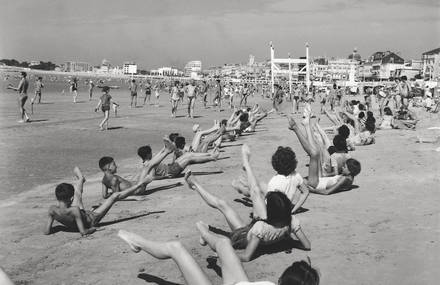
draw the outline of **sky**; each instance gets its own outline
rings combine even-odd
[[[305,1],[281,0],[135,0],[126,1],[105,0],[0,0],[0,58],[14,58],[21,61],[40,60],[61,63],[71,60],[88,62],[98,66],[104,58],[114,65],[122,65],[123,61],[135,61],[141,68],[150,69],[166,66],[183,67],[189,60],[201,60],[204,68],[230,63],[247,62],[251,53],[257,61],[269,59],[269,41],[274,43],[276,57],[286,57],[289,52],[294,57],[305,56],[305,42],[310,43],[310,56],[347,57],[356,46],[363,59],[375,52],[390,50],[398,53],[406,59],[420,59],[422,53],[440,46],[440,0],[309,0]]]

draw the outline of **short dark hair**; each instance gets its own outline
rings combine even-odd
[[[105,93],[109,92],[110,88],[109,86],[103,86],[102,88],[102,92],[106,92]]]
[[[58,184],[55,189],[55,195],[58,201],[69,201],[74,195],[75,190],[74,189],[73,185],[68,183],[60,183],[62,184]]]
[[[292,208],[293,210],[293,205],[289,198],[283,193],[278,191],[270,191],[266,196],[267,217],[266,222],[272,226],[279,227],[290,226],[292,218],[291,214]]]
[[[350,129],[345,125],[341,125],[338,129],[338,134],[340,135],[346,139],[349,137],[350,133]]]
[[[329,146],[327,150],[330,155],[331,155],[336,152],[336,150],[335,146]]]
[[[99,168],[104,171],[106,166],[114,161],[113,157],[105,156],[103,157],[99,160]]]
[[[222,125],[226,126],[228,121],[225,119],[224,119],[220,121],[220,126],[224,126]]]
[[[249,118],[249,115],[246,113],[242,113],[239,118],[240,121],[243,122],[247,122]]]
[[[150,146],[148,145],[143,146],[139,147],[137,153],[139,157],[143,160],[149,159],[147,158],[150,157],[152,153],[152,150]]]
[[[320,279],[318,271],[310,266],[305,260],[295,262],[284,271],[279,279],[278,284],[283,285],[319,285]]]
[[[286,176],[287,176],[294,172],[297,166],[297,161],[295,152],[289,147],[285,147],[279,146],[275,152],[272,156],[272,160],[271,161],[273,169],[279,174]]]
[[[403,76],[402,76],[399,78],[403,81],[406,81],[407,80],[407,76],[405,75]]]
[[[42,77],[40,76],[37,78],[40,80],[42,80]]]
[[[184,148],[186,143],[185,138],[181,136],[178,136],[176,137],[174,142],[176,146],[178,149],[182,149]]]
[[[361,103],[360,102],[358,106],[359,110],[363,111],[364,109],[365,111],[365,105]]]
[[[355,159],[351,158],[349,159],[347,159],[346,164],[349,171],[352,176],[355,176],[359,174],[361,170],[361,165],[359,161]]]
[[[393,114],[390,108],[389,107],[385,107],[384,110],[383,109],[385,115],[392,116]]]
[[[27,75],[27,73],[23,71],[22,73],[21,71],[21,75],[24,77],[28,76]]]
[[[135,82],[135,79],[132,79],[131,82]]]
[[[179,136],[179,133],[171,133],[169,136],[169,140],[173,142],[175,142],[175,138]]]
[[[348,150],[346,140],[346,138],[341,135],[337,134],[333,139],[333,144],[337,152],[338,151],[342,151],[347,152]]]

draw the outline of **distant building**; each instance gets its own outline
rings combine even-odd
[[[318,81],[354,81],[357,79],[359,66],[360,62],[357,60],[342,58],[336,58],[329,59],[321,57],[314,59],[311,68],[311,73],[313,80]]]
[[[133,62],[124,62],[123,65],[123,74],[136,74],[137,72],[137,65]]]
[[[423,66],[422,69],[423,76],[425,80],[431,80],[436,81],[440,80],[440,47],[426,52],[422,54],[422,62]]]
[[[376,52],[370,57],[368,61],[372,63],[372,75],[373,79],[382,80],[388,80],[393,77],[395,70],[404,67],[404,59],[395,53],[390,51],[386,51],[384,52]]]
[[[64,71],[67,72],[87,72],[92,71],[93,67],[93,66],[86,62],[81,62],[69,61],[65,63],[64,67]]]
[[[405,61],[403,68],[397,68],[394,72],[393,76],[394,78],[404,76],[406,76],[408,80],[414,79],[421,78],[423,63],[421,60],[410,60],[406,62]]]
[[[177,68],[169,67],[163,67],[153,70],[151,70],[150,73],[151,75],[168,76],[179,76],[183,75],[183,72],[179,71]]]
[[[30,61],[29,66],[36,66],[41,64],[41,61]]]
[[[191,61],[186,64],[184,68],[184,75],[187,76],[196,76],[202,73],[202,62],[197,60],[194,61]]]
[[[359,54],[358,53],[357,48],[354,48],[353,51],[347,58],[353,60],[360,62],[362,61],[361,55]]]

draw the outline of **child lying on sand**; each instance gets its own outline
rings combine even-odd
[[[145,167],[148,174],[151,169],[156,174],[154,176],[175,178],[179,176],[184,170],[188,165],[204,163],[217,160],[219,156],[218,150],[216,150],[211,153],[203,153],[185,152],[180,156],[173,162],[169,164],[157,163],[151,159],[152,157],[152,152],[151,147],[147,145],[148,146],[143,146],[138,149],[138,155],[142,160]],[[167,139],[163,139],[170,144],[173,144]],[[169,153],[165,154],[168,155]]]
[[[293,117],[289,117],[289,129],[294,131],[304,149],[310,157],[308,178],[306,183],[311,187],[309,192],[326,195],[335,193],[344,189],[352,184],[355,176],[359,174],[361,169],[360,164],[356,159],[348,159],[342,169],[342,174],[330,177],[322,177],[320,174],[321,166],[322,164],[320,160],[321,159],[320,150],[317,146],[310,126],[309,117],[306,117],[303,122],[305,131],[301,131],[300,126],[297,125]]]
[[[122,191],[115,192],[109,196],[98,208],[90,211],[84,209],[82,198],[84,184],[86,180],[78,167],[74,167],[74,172],[77,178],[77,182],[76,187],[67,183],[62,183],[57,186],[55,190],[55,194],[58,201],[58,205],[54,205],[49,208],[48,214],[49,218],[44,233],[47,235],[52,232],[52,225],[55,220],[64,225],[70,229],[78,230],[82,236],[90,234],[96,231],[95,226],[99,223],[116,201],[123,199],[135,193],[137,189],[147,184],[153,180],[152,176],[148,175],[143,176],[136,184]]]
[[[191,174],[191,172],[187,173],[185,177],[187,183],[191,190],[195,190],[209,206],[217,209],[223,214],[232,230],[231,239],[233,247],[237,249],[244,249],[246,250],[238,255],[241,261],[248,261],[252,260],[259,245],[264,244],[272,244],[292,236],[298,238],[304,249],[309,250],[311,246],[309,241],[302,230],[298,219],[291,214],[293,206],[285,194],[277,191],[264,195],[249,163],[250,151],[246,143],[242,148],[243,163],[248,177],[248,182],[250,186],[250,194],[253,204],[253,220],[248,224],[243,221],[227,202],[217,197],[205,190]]]
[[[102,157],[99,161],[99,167],[104,173],[102,181],[102,195],[105,200],[107,198],[113,193],[119,192],[131,187],[139,182],[139,180],[136,182],[131,182],[123,178],[118,175],[116,175],[117,169],[116,163],[112,157]],[[137,179],[141,179],[147,175],[153,169],[160,164],[163,159],[170,153],[174,151],[175,147],[168,139],[164,139],[164,146],[161,151],[146,163],[144,163],[144,167],[142,168],[141,173],[137,175]],[[142,184],[133,194],[138,195],[144,193],[146,188],[146,184]],[[160,179],[164,177],[153,177],[156,179]],[[109,188],[112,191],[109,194]]]

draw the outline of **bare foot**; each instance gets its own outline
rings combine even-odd
[[[82,180],[84,182],[86,181],[85,177],[80,170],[79,167],[75,166],[73,172],[74,170],[74,173],[76,177],[78,180]]]
[[[196,226],[199,231],[201,234],[199,241],[199,243],[203,246],[204,246],[208,243],[204,240],[203,235],[209,232],[209,226],[203,222],[201,221],[200,221],[196,223]]]
[[[137,253],[141,251],[141,248],[138,243],[139,239],[143,239],[141,237],[137,235],[130,232],[128,232],[124,230],[121,230],[118,232],[118,236],[128,244],[130,248],[133,252]]]
[[[196,189],[196,185],[195,185],[197,182],[196,178],[193,176],[191,170],[189,170],[185,173],[185,177],[184,178],[186,182],[190,189],[194,190]]]
[[[163,140],[165,149],[170,153],[174,151],[175,151],[176,147],[175,146],[168,138],[164,137]]]
[[[292,117],[294,116],[288,116],[289,129],[292,130],[296,129],[298,126],[294,118]]]
[[[220,154],[219,150],[218,149],[214,149],[214,150],[211,154],[212,158],[215,160],[217,160],[219,158]]]

